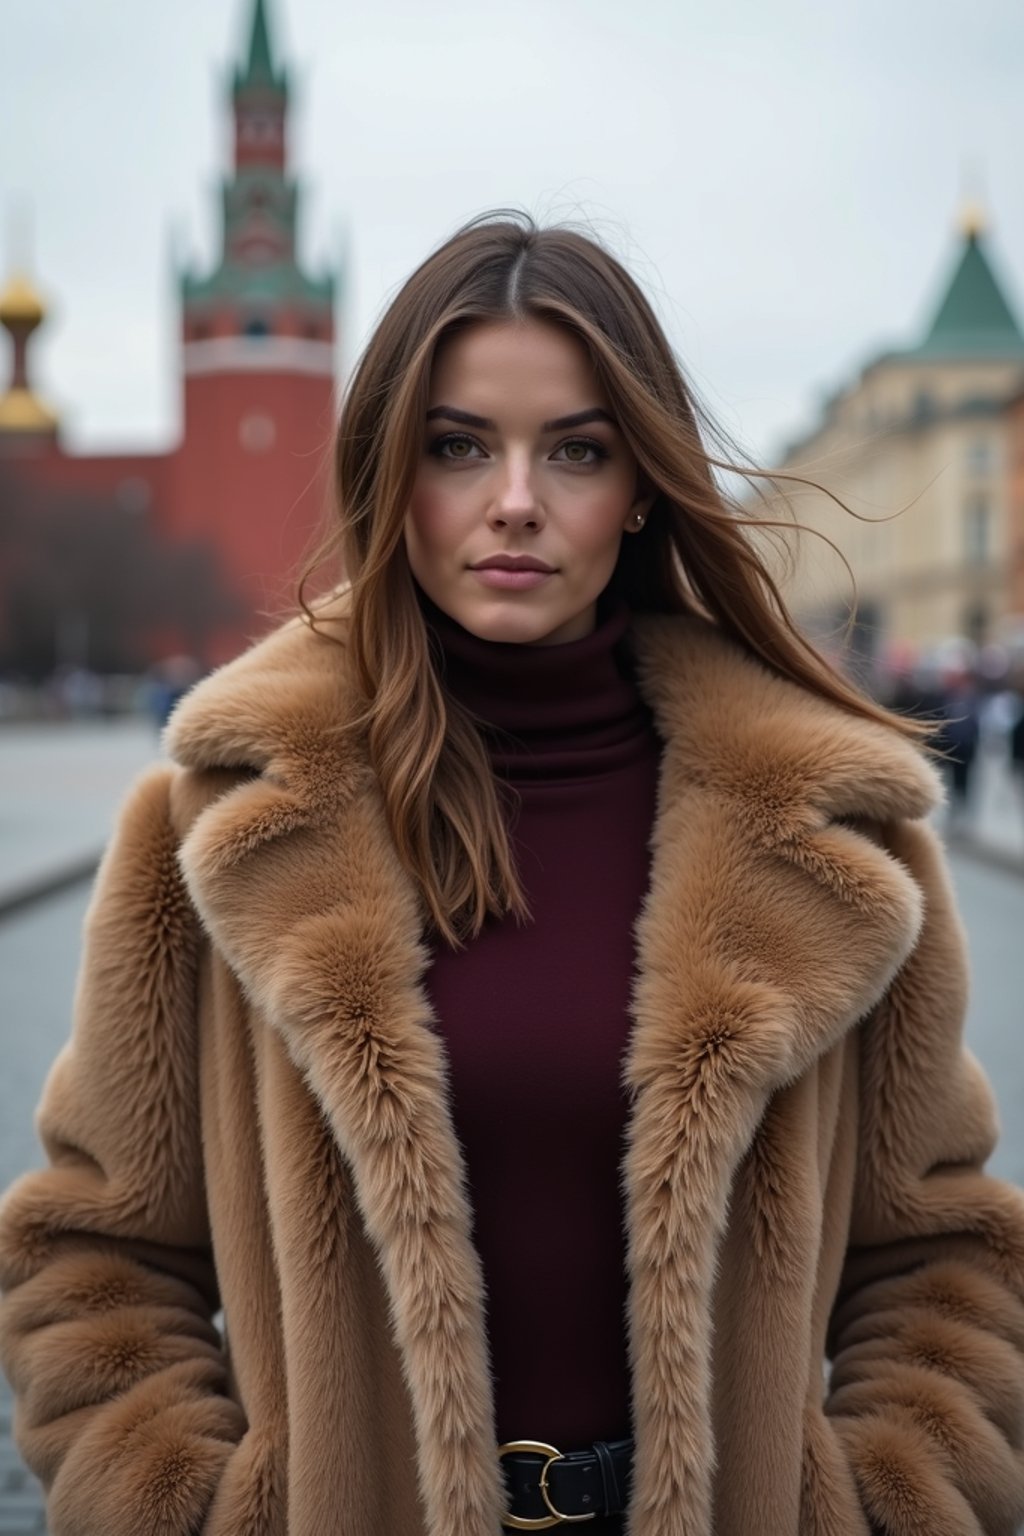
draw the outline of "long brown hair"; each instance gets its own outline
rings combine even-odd
[[[325,560],[337,561],[351,589],[348,644],[365,708],[349,727],[364,731],[398,853],[416,882],[436,931],[453,947],[479,932],[488,914],[529,916],[509,845],[499,790],[478,725],[440,684],[405,551],[404,524],[422,447],[432,362],[441,338],[473,322],[533,317],[564,326],[584,343],[644,478],[658,492],[642,535],[624,538],[612,580],[633,611],[702,613],[778,673],[850,711],[922,741],[930,727],[889,712],[862,693],[821,655],[792,619],[757,541],[792,522],[754,515],[723,489],[711,471],[717,468],[751,479],[810,481],[738,463],[740,454],[688,385],[648,301],[626,269],[594,239],[570,227],[539,227],[523,213],[500,211],[470,221],[421,264],[393,299],[364,351],[345,392],[334,448],[335,507],[325,541],[303,570],[298,600],[314,628],[317,614],[306,601],[305,584]],[[731,459],[714,458],[704,446],[698,420],[708,438],[728,445]]]

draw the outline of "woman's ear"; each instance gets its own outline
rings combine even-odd
[[[657,495],[657,491],[643,474],[638,474],[636,495],[631,505],[625,528],[628,532],[639,532],[645,524]]]

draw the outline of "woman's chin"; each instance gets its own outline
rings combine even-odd
[[[464,627],[479,638],[498,643],[525,644],[538,644],[543,642],[551,631],[552,625],[534,619],[531,623],[525,616],[486,618],[475,617],[459,621]]]
[[[563,641],[575,641],[594,628],[593,619],[589,622],[583,614],[545,613],[522,611],[518,613],[483,613],[476,609],[463,617],[459,614],[454,614],[457,623],[483,641],[495,641],[503,645],[556,645]]]

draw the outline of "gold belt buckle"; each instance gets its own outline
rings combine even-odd
[[[508,1453],[515,1451],[535,1452],[544,1455],[546,1459],[541,1470],[539,1484],[543,1499],[551,1513],[551,1517],[526,1518],[504,1513],[501,1523],[507,1527],[524,1530],[537,1530],[550,1528],[559,1523],[587,1521],[597,1516],[597,1510],[576,1515],[560,1513],[553,1505],[548,1493],[547,1476],[548,1467],[555,1461],[562,1458],[564,1454],[550,1444],[529,1440],[521,1440],[502,1444],[498,1448],[499,1459]]]

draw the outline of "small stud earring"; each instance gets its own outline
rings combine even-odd
[[[639,512],[634,515],[634,521],[637,528],[638,529],[642,527],[644,523],[644,517],[643,513]]]

